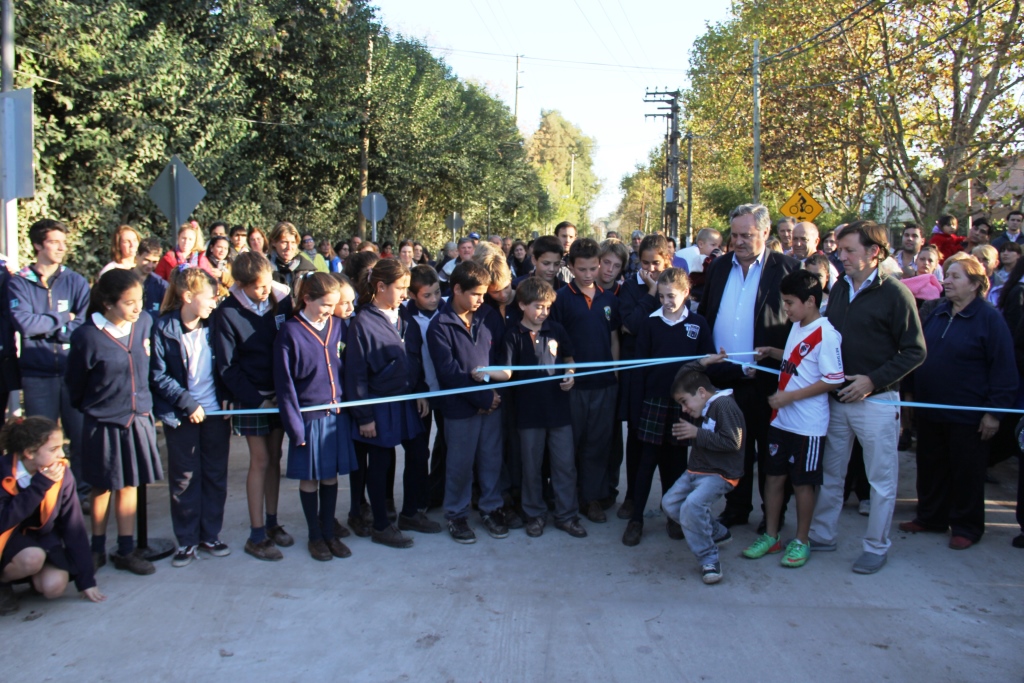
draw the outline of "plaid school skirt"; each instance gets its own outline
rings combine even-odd
[[[660,445],[664,442],[667,424],[676,422],[682,415],[682,408],[669,398],[645,398],[642,405],[641,415],[638,425],[638,437],[641,442],[656,445]],[[669,437],[673,444],[679,443],[676,439]]]
[[[232,427],[234,435],[243,436],[263,436],[268,435],[275,430],[284,429],[279,414],[247,414],[245,415],[236,415],[232,416]]]

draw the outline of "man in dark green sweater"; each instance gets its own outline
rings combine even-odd
[[[830,418],[823,460],[824,476],[809,534],[812,550],[823,551],[835,550],[839,515],[842,507],[844,478],[855,437],[863,447],[866,473],[872,488],[871,509],[863,542],[863,552],[853,565],[853,572],[872,575],[885,565],[890,544],[889,533],[897,493],[898,473],[897,443],[900,429],[900,407],[866,400],[869,396],[884,401],[898,401],[899,381],[923,362],[926,354],[923,334],[913,296],[903,284],[878,269],[879,262],[889,253],[886,230],[872,221],[856,221],[837,232],[838,251],[846,272],[831,292],[825,316],[842,337],[842,358],[847,384],[829,398]]]

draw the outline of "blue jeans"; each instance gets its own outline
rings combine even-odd
[[[445,518],[449,520],[467,517],[470,511],[474,473],[480,490],[478,505],[481,514],[489,514],[503,507],[504,503],[499,486],[502,467],[502,410],[501,408],[488,415],[479,414],[463,419],[445,418],[445,435],[447,443],[446,481],[444,501]]]
[[[719,561],[718,548],[714,540],[725,534],[726,530],[711,513],[711,507],[728,492],[733,489],[732,485],[720,476],[715,474],[703,474],[686,471],[677,479],[675,483],[663,497],[662,506],[668,516],[682,526],[688,545],[701,564],[714,563]]]
[[[69,441],[68,455],[80,498],[87,496],[91,488],[84,480],[82,473],[81,442],[84,415],[71,406],[69,392],[63,377],[22,377],[22,392],[26,416],[43,416],[55,422],[59,420],[65,436]]]

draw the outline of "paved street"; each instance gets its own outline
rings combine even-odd
[[[1024,552],[1010,547],[1017,462],[1004,463],[993,471],[1002,484],[988,486],[988,532],[980,545],[962,553],[946,549],[946,537],[896,534],[888,566],[876,576],[855,576],[849,566],[861,550],[857,534],[865,521],[850,504],[843,512],[839,552],[815,555],[803,570],[782,569],[774,558],[746,561],[739,552],[754,536],[754,526],[740,528],[723,552],[723,582],[705,587],[685,543],[668,540],[661,515],[647,518],[645,541],[633,549],[619,543],[625,523],[613,517],[606,525],[586,524],[591,537],[577,541],[549,526],[542,538],[530,540],[521,529],[502,541],[487,537],[473,519],[480,540],[473,546],[459,546],[446,535],[417,536],[414,549],[396,550],[351,537],[352,558],[318,564],[307,555],[296,483],[283,482],[281,517],[298,541],[281,563],[260,563],[241,552],[247,532],[244,485],[247,457],[243,440],[234,438],[225,539],[234,554],[176,569],[163,559],[153,577],[136,577],[105,567],[97,576],[108,602],[93,606],[69,594],[57,603],[26,597],[18,614],[0,620],[0,629],[19,652],[4,681],[310,680],[377,681],[1021,681],[1024,664]],[[171,537],[166,486],[151,486],[152,535]],[[903,453],[901,496],[895,521],[910,518],[913,508],[913,454]],[[348,494],[344,480],[339,516],[347,512]]]

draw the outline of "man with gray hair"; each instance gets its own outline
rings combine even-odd
[[[640,268],[639,259],[639,247],[645,236],[641,230],[634,230],[631,235],[629,261],[626,265],[623,272],[623,278],[627,279],[632,276],[636,275]]]
[[[698,311],[712,326],[715,346],[730,353],[749,352],[758,347],[784,348],[791,327],[783,308],[780,286],[782,278],[801,267],[799,261],[765,248],[771,225],[768,208],[759,204],[747,204],[737,207],[730,215],[731,237],[731,254],[714,260],[706,272],[704,291]],[[768,453],[768,429],[772,413],[767,398],[777,390],[777,376],[763,372],[746,372],[738,365],[724,363],[714,368],[713,375],[716,386],[733,389],[734,397],[744,414],[746,425],[744,476],[726,496],[726,507],[719,520],[725,526],[746,524],[752,508],[752,475],[755,462],[763,463]],[[765,476],[763,466],[759,466],[758,483],[763,496]],[[778,369],[779,362],[766,359],[763,364]]]

